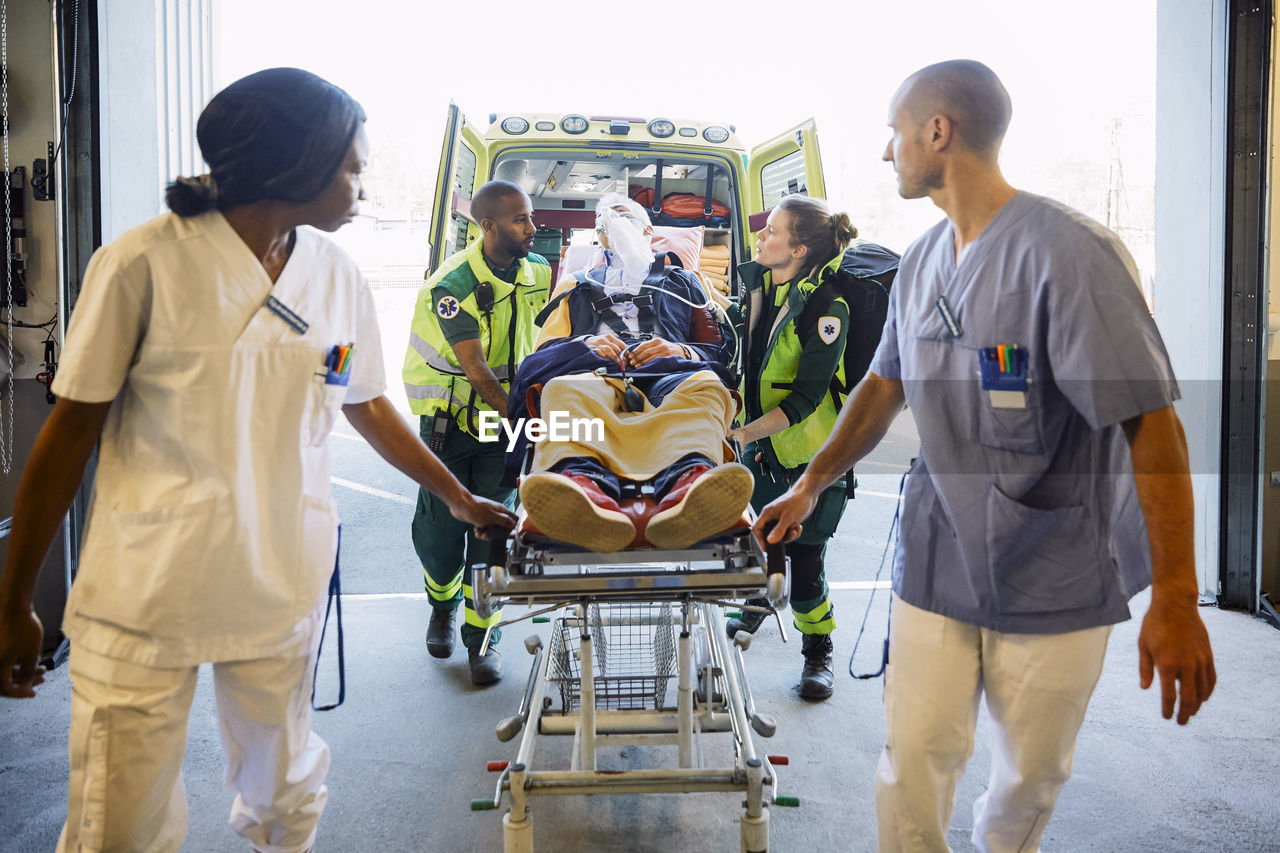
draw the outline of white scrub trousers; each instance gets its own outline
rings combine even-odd
[[[71,768],[68,815],[57,849],[59,853],[167,853],[178,850],[186,833],[187,813],[181,768],[198,667],[162,668],[143,666],[98,655],[85,649],[72,649],[69,667],[73,685],[70,743]],[[293,653],[262,659],[212,664],[223,747],[227,757],[226,787],[237,794],[230,815],[231,827],[261,853],[303,853],[314,845],[316,825],[328,794],[323,781],[329,765],[329,748],[311,729],[310,695],[317,640],[313,629]]]
[[[988,789],[974,804],[973,845],[984,853],[1035,852],[1062,787],[1070,775],[1076,737],[1102,669],[1110,625],[1060,634],[1011,634],[983,629],[911,606],[894,595],[892,603],[890,654],[885,680],[886,745],[876,770],[875,797],[880,853],[949,851],[946,835],[953,809],[956,785],[972,752],[980,697],[985,693],[988,709],[995,724]]]

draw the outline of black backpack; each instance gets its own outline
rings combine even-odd
[[[843,359],[845,385],[840,384],[839,373],[833,376],[831,386],[837,410],[841,408],[849,393],[867,372],[879,343],[888,312],[890,289],[898,271],[900,256],[887,248],[870,242],[860,241],[846,249],[837,271],[827,275],[808,299],[796,322],[796,330],[801,346],[806,345],[820,317],[826,315],[832,302],[843,296],[851,312]]]

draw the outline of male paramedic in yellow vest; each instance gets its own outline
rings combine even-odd
[[[420,416],[420,434],[453,474],[472,492],[513,507],[515,491],[503,484],[505,441],[480,442],[481,412],[507,413],[507,393],[517,365],[532,349],[537,333],[535,318],[548,300],[552,271],[545,258],[530,252],[536,230],[530,199],[519,186],[505,181],[489,181],[471,199],[471,218],[482,227],[482,237],[444,262],[419,292],[402,375],[411,410]],[[500,610],[484,620],[475,613],[467,566],[487,557],[487,546],[434,495],[421,489],[412,525],[412,539],[424,571],[425,585],[432,607],[426,641],[430,655],[447,659],[453,652],[455,615],[459,603],[465,598],[465,620],[460,632],[468,653],[472,682],[477,685],[495,684],[501,677],[501,659],[495,647],[501,631],[494,629],[486,655],[479,654],[485,632],[501,618]]]

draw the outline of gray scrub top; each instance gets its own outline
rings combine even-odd
[[[956,264],[952,228],[946,219],[926,233],[905,252],[891,298],[887,324],[870,370],[881,377],[901,380],[921,437],[921,449],[907,479],[893,581],[894,592],[912,605],[981,627],[1014,633],[1057,633],[1119,622],[1129,618],[1128,599],[1151,582],[1150,553],[1121,421],[1170,405],[1179,395],[1167,353],[1139,290],[1136,266],[1118,237],[1095,221],[1055,201],[1020,192],[1002,208]],[[979,350],[1014,343],[1028,352],[1025,408],[995,406],[979,379]],[[954,337],[936,304],[943,295],[961,332]]]

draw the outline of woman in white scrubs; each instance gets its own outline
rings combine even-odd
[[[0,579],[0,695],[32,696],[43,675],[37,661],[43,632],[31,608],[34,578],[96,444],[101,443],[90,518],[63,626],[73,643],[69,811],[59,851],[173,851],[185,836],[186,812],[180,769],[198,664],[212,663],[229,783],[236,793],[230,824],[256,851],[310,851],[326,796],[327,745],[311,731],[310,692],[324,598],[336,562],[337,518],[329,487],[328,433],[339,410],[385,459],[446,501],[455,516],[479,528],[510,527],[515,518],[499,504],[471,495],[435,458],[387,401],[375,309],[368,285],[350,258],[318,232],[336,230],[356,215],[367,151],[363,110],[346,92],[307,72],[279,67],[248,76],[219,93],[202,113],[196,133],[211,174],[174,183],[166,196],[172,212],[137,227],[94,254],[76,304],[55,385],[58,401],[37,441],[20,482],[5,572]]]

